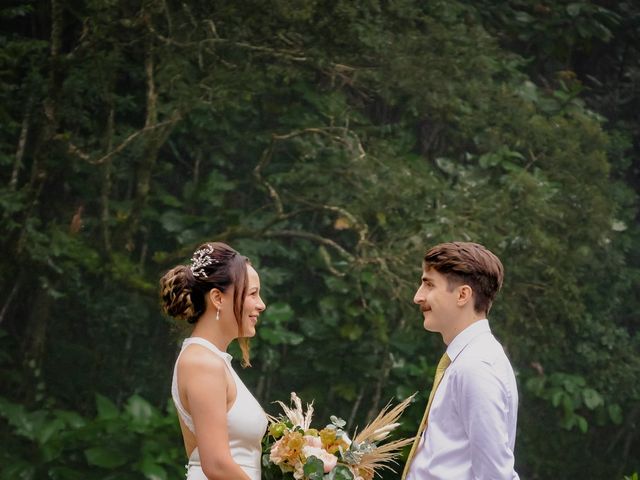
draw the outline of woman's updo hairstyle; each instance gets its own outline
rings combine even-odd
[[[243,355],[243,363],[249,366],[249,350],[247,338],[243,338],[242,322],[244,299],[246,295],[247,283],[247,266],[250,260],[223,242],[212,242],[200,245],[192,257],[190,265],[179,265],[166,272],[160,280],[160,292],[163,312],[174,318],[195,324],[205,311],[206,307],[205,295],[211,290],[215,288],[224,293],[229,287],[234,287],[233,302],[233,310],[239,330],[239,341]]]

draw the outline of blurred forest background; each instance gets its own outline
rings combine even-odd
[[[91,0],[5,1],[0,8],[0,243],[0,479],[181,479],[185,457],[169,395],[172,367],[183,332],[160,314],[156,281],[166,269],[189,258],[196,245],[207,240],[224,240],[251,258],[260,273],[268,307],[252,344],[253,368],[238,371],[269,412],[293,390],[315,403],[318,423],[335,414],[360,426],[386,403],[420,390],[418,401],[405,413],[401,436],[412,436],[419,422],[442,346],[440,336],[423,332],[421,315],[412,302],[425,249],[439,241],[470,240],[485,244],[503,259],[507,279],[490,318],[516,369],[521,394],[516,460],[522,479],[623,479],[640,470],[640,239],[638,203],[640,184],[640,3],[635,1],[307,0]]]

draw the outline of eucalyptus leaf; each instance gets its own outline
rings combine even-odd
[[[314,456],[308,456],[303,469],[305,477],[309,480],[322,480],[324,476],[324,464],[321,460]]]
[[[325,480],[354,480],[354,476],[348,468],[342,465],[337,465],[329,474],[325,476]]]
[[[337,427],[337,428],[341,428],[345,427],[346,423],[346,421],[340,418],[335,416],[336,415],[331,415],[330,418],[331,423]]]

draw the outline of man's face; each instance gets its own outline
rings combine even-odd
[[[444,338],[448,338],[450,332],[455,326],[455,322],[460,310],[458,306],[458,293],[459,287],[455,287],[450,290],[446,277],[432,268],[424,266],[423,272],[420,285],[414,297],[414,303],[418,304],[423,314],[423,326],[428,331],[441,333]]]

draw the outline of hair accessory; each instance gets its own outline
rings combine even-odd
[[[191,259],[191,264],[190,268],[194,276],[195,277],[204,278],[208,277],[205,271],[205,267],[215,264],[220,263],[219,259],[215,259],[210,256],[214,251],[214,248],[211,246],[207,246],[203,248],[196,251]]]

